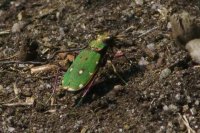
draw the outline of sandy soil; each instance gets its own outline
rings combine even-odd
[[[136,0],[59,0],[1,0],[0,5],[0,106],[0,132],[4,133],[11,132],[35,132],[39,133],[48,132],[79,132],[83,133],[102,132],[111,133],[109,132],[168,133],[183,133],[191,131],[200,132],[200,68],[195,67],[195,65],[188,56],[188,52],[175,43],[171,36],[171,26],[169,22],[169,16],[175,13],[179,13],[185,10],[198,20],[200,12],[200,2],[196,0],[144,0],[143,3]],[[114,73],[112,67],[108,62],[98,73],[98,78],[92,89],[86,97],[80,107],[73,107],[81,96],[82,92],[75,93],[61,91],[61,82],[62,76],[65,70],[59,66],[47,72],[31,73],[31,68],[45,64],[52,64],[57,65],[59,61],[63,60],[61,54],[52,57],[56,51],[82,48],[98,35],[105,32],[118,33],[123,35],[122,39],[116,42],[116,46],[113,52],[122,51],[132,63],[128,62],[124,57],[114,58],[113,62],[117,70],[127,83],[126,86]],[[66,53],[69,55],[76,55],[78,51]],[[25,62],[30,64],[21,63],[21,64],[12,61]],[[109,56],[114,53],[108,52]]]

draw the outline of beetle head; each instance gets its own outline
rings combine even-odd
[[[97,37],[97,41],[101,41],[104,42],[108,40],[110,40],[111,37],[109,33],[105,33],[101,35],[98,35]]]
[[[110,33],[105,33],[101,35],[98,35],[97,39],[92,41],[89,45],[89,46],[92,50],[99,51],[100,51],[108,47],[108,45],[112,44],[110,43],[112,39],[112,37],[108,34]]]

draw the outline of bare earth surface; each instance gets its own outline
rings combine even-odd
[[[0,3],[0,114],[0,132],[4,133],[11,132],[17,133],[22,132],[35,132],[39,133],[62,132],[82,132],[80,133],[103,132],[109,133],[111,132],[170,133],[200,132],[200,68],[195,65],[188,56],[188,52],[175,43],[171,37],[171,26],[169,22],[169,17],[174,13],[179,13],[185,10],[191,14],[199,23],[200,3],[198,0],[144,0],[142,4],[140,0],[51,0],[1,0]],[[98,77],[92,89],[86,97],[80,107],[74,107],[83,92],[74,93],[61,91],[61,83],[62,75],[66,70],[60,67],[47,72],[31,73],[30,69],[44,64],[19,64],[7,61],[17,61],[24,62],[31,61],[57,65],[58,61],[62,59],[58,54],[52,58],[56,51],[82,48],[98,35],[108,31],[112,34],[118,33],[123,35],[121,40],[116,42],[116,47],[113,48],[114,53],[122,51],[132,63],[128,62],[125,57],[114,58],[113,63],[120,74],[127,83],[126,86],[114,73],[112,67],[108,62],[98,73]],[[78,51],[72,51],[67,55],[77,55]],[[113,55],[112,51],[107,54]]]

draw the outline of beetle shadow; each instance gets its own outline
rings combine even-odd
[[[116,76],[112,78],[105,77],[101,79],[94,83],[94,84],[91,89],[86,96],[82,100],[82,104],[91,103],[95,100],[97,100],[104,96],[108,93],[113,90],[114,86],[119,85],[125,86],[125,84],[121,81],[119,77]],[[131,64],[130,69],[125,70],[119,73],[120,75],[127,83],[128,84],[129,79],[133,77],[137,77],[138,73],[143,73],[143,72],[145,69],[137,65],[132,65]],[[79,100],[80,102],[81,97],[76,100],[76,102],[77,104]]]
[[[101,81],[95,82],[91,89],[90,90],[87,94],[83,99],[80,99],[83,97],[79,97],[77,100],[76,98],[75,105],[78,105],[79,107],[79,101],[82,100],[81,102],[81,104],[85,104],[89,103],[88,104],[92,103],[92,102],[97,100],[104,96],[113,89],[116,84],[120,84],[120,80],[119,82],[117,78],[112,78],[108,79],[104,78],[105,79],[101,79]]]

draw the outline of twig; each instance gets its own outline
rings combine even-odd
[[[12,103],[2,104],[2,106],[12,107],[15,106],[29,106],[33,105],[33,103],[29,103],[25,102],[19,103],[20,102],[16,103]]]
[[[47,60],[50,60],[54,58],[58,53],[70,52],[79,51],[84,49],[88,46],[86,45],[81,48],[72,49],[66,50],[59,50],[53,53],[53,55]]]
[[[33,78],[37,79],[48,80],[54,78],[56,76],[44,76],[46,77],[42,76],[44,77],[41,76],[39,77],[30,77]]]
[[[196,65],[192,68],[200,68],[200,65]]]
[[[45,64],[48,62],[43,62],[29,61],[24,61],[26,62],[22,61],[0,61],[0,64]]]
[[[36,73],[43,72],[52,71],[58,68],[58,66],[56,65],[51,64],[48,64],[44,65],[38,66],[31,68],[31,74]]]
[[[10,30],[6,30],[4,31],[0,31],[0,35],[3,35],[10,34]]]
[[[179,116],[180,116],[182,121],[183,121],[184,124],[187,128],[188,133],[196,133],[196,131],[191,128],[187,119],[185,115],[182,116],[179,112]]]
[[[136,38],[136,39],[146,35],[147,34],[153,31],[154,30],[158,29],[158,27],[154,27],[154,28],[148,30],[137,37]]]

